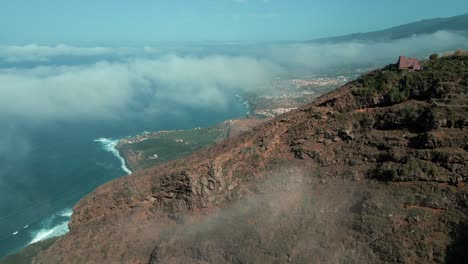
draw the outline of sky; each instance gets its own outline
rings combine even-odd
[[[109,45],[149,44],[161,42],[248,41],[306,40],[316,38],[377,30],[427,18],[446,17],[468,13],[468,1],[464,0],[395,0],[387,4],[373,0],[328,0],[324,1],[308,0],[140,0],[136,1],[122,0],[82,0],[78,1],[62,0],[34,1],[26,0],[0,0],[0,44],[55,44],[64,43],[68,44]]]

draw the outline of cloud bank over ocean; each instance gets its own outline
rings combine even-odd
[[[166,108],[176,103],[192,107],[206,106],[221,107],[226,103],[225,96],[234,91],[250,91],[267,86],[273,79],[297,68],[305,69],[311,73],[345,66],[378,65],[393,62],[398,55],[425,56],[433,52],[442,52],[460,47],[467,48],[468,37],[456,33],[440,31],[434,34],[417,36],[386,43],[370,43],[354,42],[334,44],[268,44],[260,47],[256,45],[241,46],[236,54],[223,53],[219,46],[201,45],[195,48],[148,47],[137,48],[119,47],[78,47],[66,45],[48,46],[33,45],[0,47],[0,62],[9,63],[35,61],[32,67],[22,67],[11,66],[0,68],[0,115],[39,119],[82,118],[113,118],[132,112],[157,112],[159,108]],[[48,63],[63,56],[97,58],[90,63],[72,64]],[[114,59],[105,59],[110,55]]]
[[[0,69],[0,82],[3,87],[0,92],[0,112],[7,115],[31,118],[72,118],[76,117],[97,118],[115,118],[125,113],[131,109],[141,111],[157,111],[157,107],[165,108],[172,104],[179,104],[193,106],[211,105],[215,107],[222,107],[225,102],[224,91],[237,89],[247,91],[259,86],[266,85],[268,81],[274,78],[275,74],[281,71],[279,67],[267,61],[243,57],[212,56],[200,58],[188,56],[168,55],[155,60],[141,59],[135,59],[118,62],[99,61],[90,65],[68,66],[45,66],[23,69],[12,68]],[[139,102],[139,98],[144,98],[144,102]]]
[[[34,61],[48,61],[50,58],[64,56],[89,56],[108,55],[114,53],[114,49],[106,47],[78,47],[66,45],[62,44],[54,46],[48,46],[33,44],[21,46],[0,46],[0,57],[9,62]]]

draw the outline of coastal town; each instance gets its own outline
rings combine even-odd
[[[352,73],[347,76],[343,75],[331,76],[314,76],[273,81],[270,86],[260,90],[252,94],[247,94],[244,99],[249,103],[250,109],[250,116],[258,118],[271,118],[291,111],[296,109],[302,105],[311,102],[321,95],[338,87],[359,75],[355,73]]]

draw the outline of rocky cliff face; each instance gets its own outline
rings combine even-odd
[[[468,110],[468,57],[451,57],[427,62],[422,72],[399,71],[389,67],[371,73],[320,98],[313,103],[279,117],[248,132],[182,159],[167,163],[114,181],[100,187],[77,204],[70,225],[71,231],[34,259],[35,263],[423,263],[462,262],[467,259],[468,213],[468,142],[467,114]]]

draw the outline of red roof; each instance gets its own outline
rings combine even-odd
[[[397,64],[399,69],[404,69],[421,70],[422,68],[422,66],[418,60],[413,58],[409,58],[404,56],[400,56],[398,61]]]

